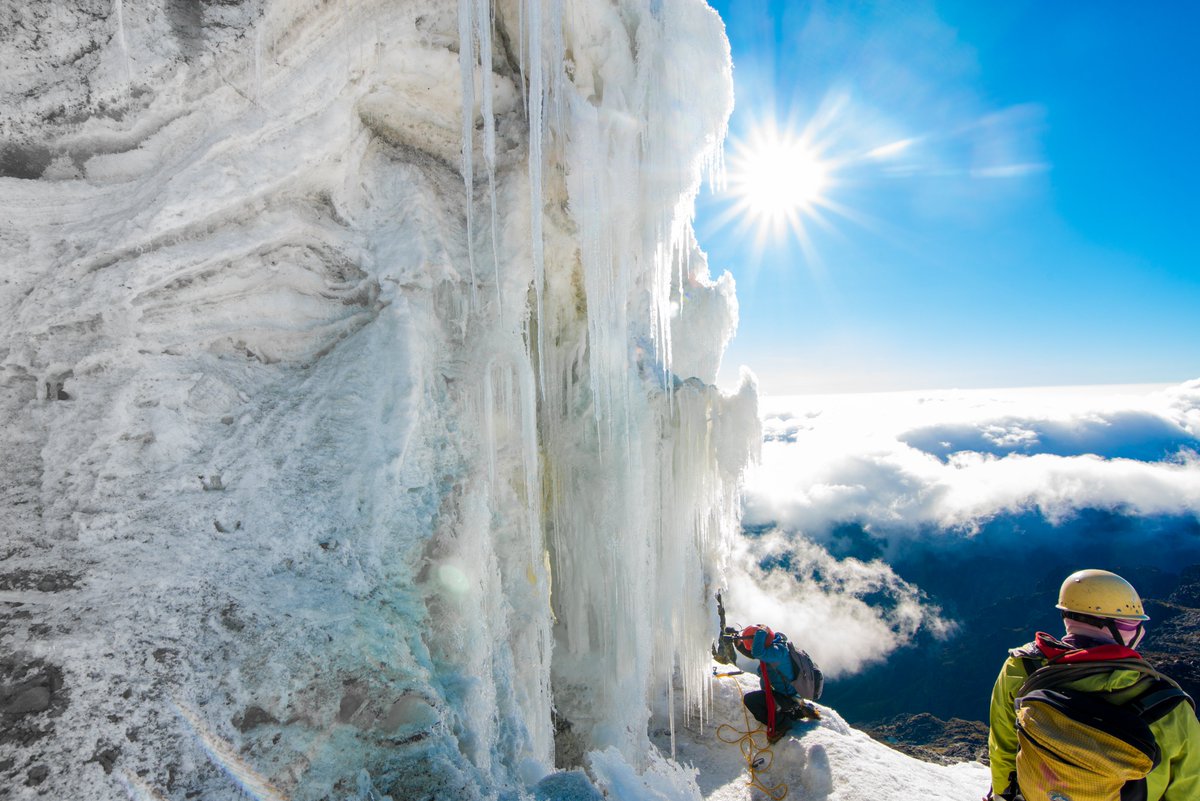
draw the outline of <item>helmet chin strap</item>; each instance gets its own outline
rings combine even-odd
[[[1145,636],[1145,628],[1144,624],[1140,624],[1134,631],[1130,633],[1130,641],[1124,643],[1126,646],[1134,650],[1136,650]]]
[[[1117,620],[1113,618],[1104,618],[1072,612],[1063,612],[1062,616],[1069,632],[1073,630],[1079,633],[1088,634],[1085,628],[1082,632],[1080,626],[1071,624],[1071,620],[1090,628],[1095,633],[1088,636],[1095,636],[1102,633],[1110,635],[1113,642],[1135,650],[1145,636],[1145,625],[1140,623],[1134,631],[1122,631],[1117,624]]]
[[[1105,627],[1113,634],[1114,641],[1131,649],[1135,650],[1145,636],[1145,626],[1140,623],[1133,631],[1123,631],[1117,624],[1116,619],[1108,619]]]

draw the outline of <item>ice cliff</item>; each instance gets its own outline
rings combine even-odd
[[[0,287],[0,784],[12,798],[115,799],[254,797],[262,799],[523,797],[549,773],[603,753],[608,770],[664,770],[649,737],[700,719],[709,707],[710,599],[737,519],[739,477],[759,438],[753,386],[724,397],[711,385],[737,315],[730,278],[712,279],[691,234],[691,201],[718,152],[732,100],[729,55],[719,18],[700,0],[86,0],[73,4],[0,2]]]

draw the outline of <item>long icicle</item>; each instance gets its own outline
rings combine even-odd
[[[473,240],[473,166],[475,55],[474,41],[475,27],[473,20],[473,0],[459,0],[458,16],[459,28],[459,57],[462,97],[462,126],[461,167],[466,193],[466,232],[468,261],[471,280],[471,307],[476,308],[476,282]]]
[[[542,218],[543,210],[542,163],[544,95],[544,78],[542,46],[543,22],[541,0],[529,0],[528,26],[529,54],[529,154],[528,165],[530,185],[531,217],[531,239],[535,289],[539,368],[538,373],[539,388],[542,395],[546,396],[546,338],[547,322],[544,316],[544,291],[545,273]]]
[[[487,172],[490,209],[490,223],[492,256],[494,267],[499,318],[503,321],[503,306],[497,235],[498,225],[496,180],[496,127],[494,111],[492,76],[492,38],[494,23],[493,10],[490,0],[477,0],[475,20],[482,80],[481,93],[484,130],[484,159]]]

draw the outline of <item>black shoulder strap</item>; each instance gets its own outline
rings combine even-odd
[[[1164,682],[1155,682],[1155,687],[1128,704],[1147,724],[1152,723],[1164,717],[1180,703],[1186,700],[1195,711],[1195,703],[1189,694],[1172,681],[1168,680]]]
[[[1017,699],[1037,690],[1052,688],[1080,678],[1110,672],[1117,669],[1133,669],[1143,674],[1143,678],[1128,688],[1110,693],[1111,698],[1109,702],[1121,706],[1126,706],[1147,724],[1151,724],[1170,713],[1180,702],[1187,701],[1195,711],[1195,701],[1174,680],[1160,673],[1142,659],[1123,659],[1085,663],[1050,663],[1034,671],[1018,691]]]
[[[789,656],[793,669],[793,671],[798,678],[799,675],[801,662],[797,650],[791,642],[785,640]]]
[[[1074,663],[1049,663],[1035,670],[1026,680],[1017,692],[1018,696],[1040,689],[1045,689],[1062,685],[1072,681],[1090,676],[1109,673],[1121,669],[1134,670],[1152,678],[1177,686],[1172,680],[1160,673],[1144,659],[1121,659]]]
[[[1016,657],[1021,661],[1028,678],[1043,666],[1045,661],[1033,656],[1020,655]]]

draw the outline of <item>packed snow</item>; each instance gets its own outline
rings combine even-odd
[[[752,798],[713,730],[738,705],[729,681],[713,684],[708,648],[740,510],[740,482],[761,438],[753,378],[727,396],[712,386],[737,315],[732,278],[713,278],[691,232],[691,208],[704,173],[717,162],[732,99],[729,53],[719,18],[700,0],[459,0],[252,0],[215,3],[133,0],[30,4],[2,2],[0,137],[0,407],[3,411],[0,673],[3,694],[0,776],[12,798],[480,798]],[[980,785],[980,766],[946,769],[918,764],[852,732],[830,711],[826,724],[779,749],[777,765],[798,799],[873,799],[906,776],[929,798],[965,797]]]
[[[987,767],[975,762],[941,766],[913,759],[872,740],[868,735],[849,726],[833,709],[816,703],[822,720],[797,723],[778,743],[769,746],[761,726],[745,714],[740,700],[745,692],[759,688],[757,677],[750,673],[714,679],[713,721],[708,727],[690,726],[677,739],[677,762],[698,768],[697,781],[701,797],[709,801],[783,801],[859,801],[915,795],[931,801],[972,801],[985,795],[990,782]],[[750,773],[741,743],[728,741],[750,734],[751,762],[761,758],[763,767]],[[716,665],[719,673],[731,673],[730,666]],[[662,795],[665,799],[688,797]]]

